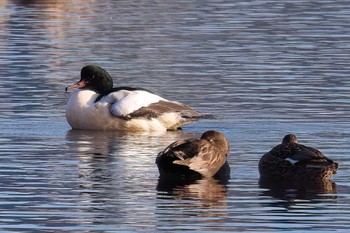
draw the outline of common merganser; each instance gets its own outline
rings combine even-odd
[[[66,87],[66,91],[78,88],[70,94],[66,109],[66,117],[68,122],[73,129],[112,130],[137,131],[157,131],[178,130],[181,126],[195,122],[200,118],[211,118],[215,116],[201,113],[184,104],[175,101],[171,101],[161,97],[143,88],[121,87],[113,88],[113,82],[111,77],[107,71],[96,65],[88,65],[82,68],[80,81],[70,86]]]

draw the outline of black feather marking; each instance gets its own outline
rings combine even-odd
[[[114,87],[116,88],[112,88],[106,91],[101,94],[96,98],[95,103],[99,101],[105,96],[113,92],[122,91],[120,90],[135,91],[140,90],[148,92],[154,94],[152,91],[142,88],[125,87]]]

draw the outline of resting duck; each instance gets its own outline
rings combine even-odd
[[[227,160],[229,149],[229,143],[225,136],[219,132],[212,130],[210,130],[203,133],[200,139],[196,138],[191,138],[177,141],[171,144],[163,151],[159,153],[156,159],[156,163],[158,167],[161,176],[198,176],[198,178],[205,177],[207,178],[212,177],[219,177],[229,176],[230,170]]]
[[[190,107],[181,103],[165,99],[145,89],[141,88],[121,87],[113,88],[113,82],[111,77],[107,71],[100,67],[95,65],[88,65],[82,68],[80,81],[70,86],[66,87],[66,91],[76,88],[79,89],[71,93],[66,108],[66,117],[68,122],[73,129],[112,130],[143,131],[157,131],[176,130],[181,126],[195,122],[200,118],[209,118],[214,116],[197,112]]]
[[[281,144],[276,146],[269,152],[263,155],[259,163],[259,170],[261,178],[270,178],[278,180],[287,181],[324,181],[329,179],[334,174],[335,174],[338,168],[338,164],[325,156],[317,149],[298,144],[297,137],[293,134],[288,134],[283,139]]]

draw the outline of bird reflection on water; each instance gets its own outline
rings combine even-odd
[[[218,180],[214,178],[192,179],[187,179],[171,180],[167,179],[159,178],[157,188],[157,190],[166,196],[171,196],[176,199],[198,199],[208,201],[216,201],[223,200],[227,199],[227,189],[228,179],[222,180]]]
[[[154,166],[154,159],[159,150],[172,141],[189,134],[190,133],[176,132],[168,132],[166,137],[164,137],[164,133],[159,132],[149,133],[130,133],[118,131],[101,131],[79,130],[69,130],[66,137],[68,150],[77,156],[79,162],[78,166],[81,172],[85,172],[85,167],[93,167],[95,171],[101,170],[105,173],[110,169],[110,176],[113,178],[120,176],[130,175],[130,177],[136,177],[141,176],[141,172],[138,172],[138,170],[148,166],[156,172],[156,166]],[[86,170],[91,172],[91,169]]]
[[[188,136],[188,133],[176,132],[167,133],[167,137],[160,133],[130,133],[115,131],[101,131],[79,130],[69,130],[66,136],[68,151],[77,157],[77,167],[81,185],[90,188],[96,186],[101,187],[106,186],[106,191],[111,192],[115,189],[131,188],[138,191],[141,187],[135,184],[148,183],[144,185],[154,186],[157,177],[157,169],[154,163],[155,156],[159,150],[172,141],[184,136],[184,134]],[[144,169],[148,169],[149,173],[145,174]],[[128,182],[119,182],[124,179]]]
[[[225,220],[229,215],[228,189],[229,179],[228,177],[220,180],[212,177],[208,178],[169,179],[169,177],[160,177],[158,181],[157,192],[156,212],[159,219],[158,222],[162,218],[167,219],[169,218],[167,209],[169,209],[169,204],[173,212],[181,213],[171,220],[173,226],[182,226],[189,218],[197,222],[197,227],[193,226],[188,226],[188,229],[196,228],[197,231],[199,226],[202,224],[211,226],[205,228],[205,230],[216,231],[222,231],[225,229],[224,224]]]
[[[269,179],[259,178],[259,187],[267,190],[262,191],[261,196],[269,196],[280,199],[286,201],[291,204],[297,200],[318,201],[321,200],[335,200],[338,198],[337,193],[337,188],[336,183],[330,180],[326,180],[317,182],[307,182],[293,183],[273,180]]]

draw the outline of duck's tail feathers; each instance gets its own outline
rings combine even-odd
[[[213,114],[205,114],[200,112],[194,111],[183,111],[182,110],[181,115],[183,118],[192,119],[223,119],[224,117],[225,116]]]

